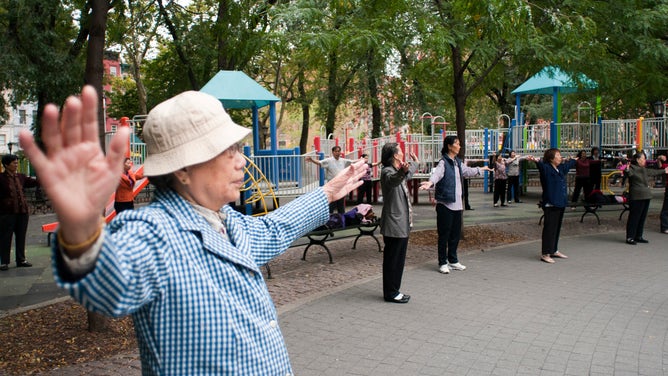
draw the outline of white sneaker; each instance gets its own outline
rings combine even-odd
[[[499,207],[499,205],[500,204],[496,203],[492,206],[497,207]]]
[[[449,264],[444,264],[439,267],[439,272],[444,274],[448,274],[450,273],[450,269],[448,265]]]
[[[452,270],[457,270],[462,271],[466,269],[466,266],[465,266],[458,262],[458,263],[451,264],[453,263],[448,264],[449,268]]]

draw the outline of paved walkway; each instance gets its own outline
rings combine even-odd
[[[380,297],[381,275],[280,309],[281,325],[297,375],[499,375],[512,374],[541,375],[655,375],[668,373],[668,289],[668,250],[665,245],[668,236],[658,233],[656,223],[648,223],[646,234],[649,244],[629,246],[622,242],[623,234],[597,235],[595,218],[586,217],[585,224],[593,230],[591,235],[561,239],[561,249],[572,258],[550,265],[537,262],[538,242],[528,242],[466,256],[467,271],[444,275],[437,273],[432,263],[406,270],[402,289],[413,297],[407,305],[384,303]],[[28,254],[35,267],[11,270],[0,275],[0,315],[13,313],[31,304],[48,302],[65,295],[54,287],[44,235],[32,233]],[[472,198],[473,211],[466,211],[466,224],[506,222],[515,219],[538,219],[541,213],[535,205],[539,194],[531,191],[521,204],[506,208],[491,208],[491,195],[473,191]],[[89,363],[54,371],[50,375],[140,375],[136,354],[128,354],[102,362]],[[417,228],[434,228],[434,212],[429,204],[416,205]],[[656,191],[651,211],[657,213],[662,192]],[[32,217],[33,227],[42,217]],[[616,217],[619,211],[602,214]]]

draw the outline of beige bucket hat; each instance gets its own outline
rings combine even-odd
[[[220,101],[211,95],[195,91],[187,91],[160,103],[149,112],[143,131],[143,137],[146,144],[147,154],[144,164],[144,176],[156,176],[168,174],[185,167],[205,162],[212,159],[234,144],[244,139],[251,131],[234,123],[223,107]]]

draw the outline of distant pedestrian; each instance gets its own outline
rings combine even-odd
[[[528,157],[528,159],[535,162],[540,175],[540,180],[543,192],[542,193],[541,206],[543,210],[544,216],[542,235],[542,240],[541,261],[548,263],[555,263],[554,258],[569,258],[565,254],[559,251],[558,245],[565,207],[568,205],[567,175],[569,170],[575,166],[577,160],[573,159],[564,162],[559,149],[552,148],[545,151],[542,161],[532,156]]]
[[[34,178],[29,177],[18,172],[18,157],[11,154],[2,156],[2,165],[4,170],[0,175],[0,271],[7,271],[9,266],[11,253],[12,237],[14,238],[14,243],[17,267],[30,267],[33,265],[26,260],[25,249],[26,236],[29,219],[29,213],[27,201],[24,194],[24,188],[34,187],[38,187],[38,181]]]
[[[358,198],[357,203],[358,205],[362,203],[365,195],[367,199],[367,204],[372,204],[372,190],[373,186],[372,175],[372,168],[380,164],[380,162],[370,163],[369,162],[368,154],[364,153],[361,156],[364,160],[367,167],[367,171],[362,179],[363,183],[358,189]]]
[[[438,255],[439,273],[449,274],[451,270],[465,270],[466,266],[460,263],[457,254],[457,250],[461,235],[463,223],[463,181],[466,177],[479,176],[482,171],[492,171],[487,167],[478,167],[472,168],[465,165],[458,156],[460,149],[460,141],[456,136],[450,135],[445,137],[443,147],[441,151],[442,158],[432,172],[429,180],[421,183],[420,189],[425,190],[435,186],[435,192],[438,238]]]
[[[632,245],[639,243],[648,243],[649,240],[643,239],[644,225],[649,208],[652,195],[649,185],[649,176],[656,176],[668,173],[668,167],[661,169],[646,169],[646,157],[643,151],[634,154],[626,169],[629,181],[629,198],[628,202],[629,208],[629,215],[627,220],[626,233],[626,243]]]
[[[520,194],[520,162],[527,157],[518,156],[514,150],[511,150],[507,159],[506,158],[507,170],[507,202],[510,203],[514,200],[515,203],[521,203]]]
[[[601,188],[602,163],[600,156],[600,151],[598,147],[592,147],[589,158],[590,162],[590,179],[592,186],[592,190],[600,190]],[[587,197],[584,198],[587,199]]]
[[[407,303],[411,297],[400,291],[410,230],[413,224],[412,219],[412,210],[409,193],[406,182],[416,172],[419,162],[416,155],[411,153],[411,162],[404,161],[404,154],[397,143],[392,142],[384,145],[381,151],[381,158],[382,166],[380,181],[384,201],[380,222],[381,232],[384,241],[383,262],[383,293],[385,301],[396,303]]]
[[[500,152],[496,157],[494,161],[494,190],[493,197],[494,207],[499,207],[499,199],[502,207],[507,206],[505,202],[506,198],[507,178],[506,169],[507,163]]]
[[[660,215],[660,231],[665,234],[668,234],[668,176],[664,176],[664,195],[662,207]],[[660,155],[657,159],[660,168],[664,169],[668,167],[668,163],[666,155]]]
[[[134,188],[137,181],[143,179],[143,174],[141,173],[137,174],[132,171],[133,164],[131,158],[126,157],[124,163],[124,170],[121,176],[120,181],[115,193],[115,197],[114,208],[117,215],[124,210],[130,210],[134,209]]]
[[[579,200],[580,192],[584,190],[584,198],[586,201],[593,189],[590,173],[590,161],[586,155],[586,151],[582,150],[577,154],[575,184],[571,200],[573,206],[575,206]]]
[[[341,146],[334,146],[331,150],[333,156],[320,160],[314,159],[308,155],[305,159],[307,161],[316,164],[325,170],[326,181],[331,180],[347,167],[356,161],[349,159],[341,158]],[[345,214],[345,197],[342,198],[330,204],[330,213],[332,213],[336,210],[340,214]]]

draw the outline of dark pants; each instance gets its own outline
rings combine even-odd
[[[438,260],[439,266],[449,263],[457,263],[458,261],[457,252],[458,244],[460,240],[462,228],[462,211],[454,211],[449,209],[444,205],[436,204],[437,219],[438,241]]]
[[[368,197],[367,198],[367,202],[368,204],[372,204],[372,190],[373,184],[372,180],[364,180],[362,185],[358,188],[358,199],[357,204],[359,204],[363,203],[364,196]]]
[[[665,231],[668,230],[668,182],[666,182],[667,185],[665,190],[662,208],[661,210],[660,217],[661,231]]]
[[[464,179],[463,189],[464,199],[465,209],[467,210],[471,210],[471,207],[469,203],[469,179]]]
[[[644,225],[650,204],[650,200],[628,200],[629,212],[626,229],[626,239],[639,239],[643,237]]]
[[[117,215],[121,212],[125,210],[133,210],[134,208],[134,204],[131,200],[131,202],[114,202],[114,208]]]
[[[544,216],[542,238],[542,254],[553,254],[558,251],[558,244],[564,213],[564,208],[552,207],[543,207]]]
[[[329,204],[329,212],[333,214],[336,209],[336,212],[340,214],[344,214],[345,212],[345,197],[333,202]]]
[[[601,172],[600,170],[597,172],[591,172],[590,175],[590,181],[592,185],[592,189],[595,190],[600,190],[601,186]]]
[[[499,200],[500,199],[501,200],[501,204],[505,204],[506,194],[506,186],[507,180],[505,179],[498,179],[494,180],[494,191],[493,195],[494,199],[494,204],[496,204]]]
[[[20,263],[26,260],[25,255],[25,243],[29,217],[27,213],[23,214],[0,214],[0,264],[9,264],[11,252],[12,236],[14,237],[16,256],[16,264]]]
[[[392,299],[400,293],[400,290],[405,262],[406,253],[408,244],[408,238],[397,238],[384,236],[383,267],[383,294],[385,299]]]
[[[507,183],[508,181],[507,190],[507,201],[510,202],[513,198],[516,203],[520,203],[520,195],[519,176],[508,176]]]
[[[580,177],[576,176],[575,186],[571,200],[572,203],[577,203],[580,195],[581,190],[584,190],[584,194],[585,202],[591,193],[593,188],[590,177],[586,176],[584,177]]]

